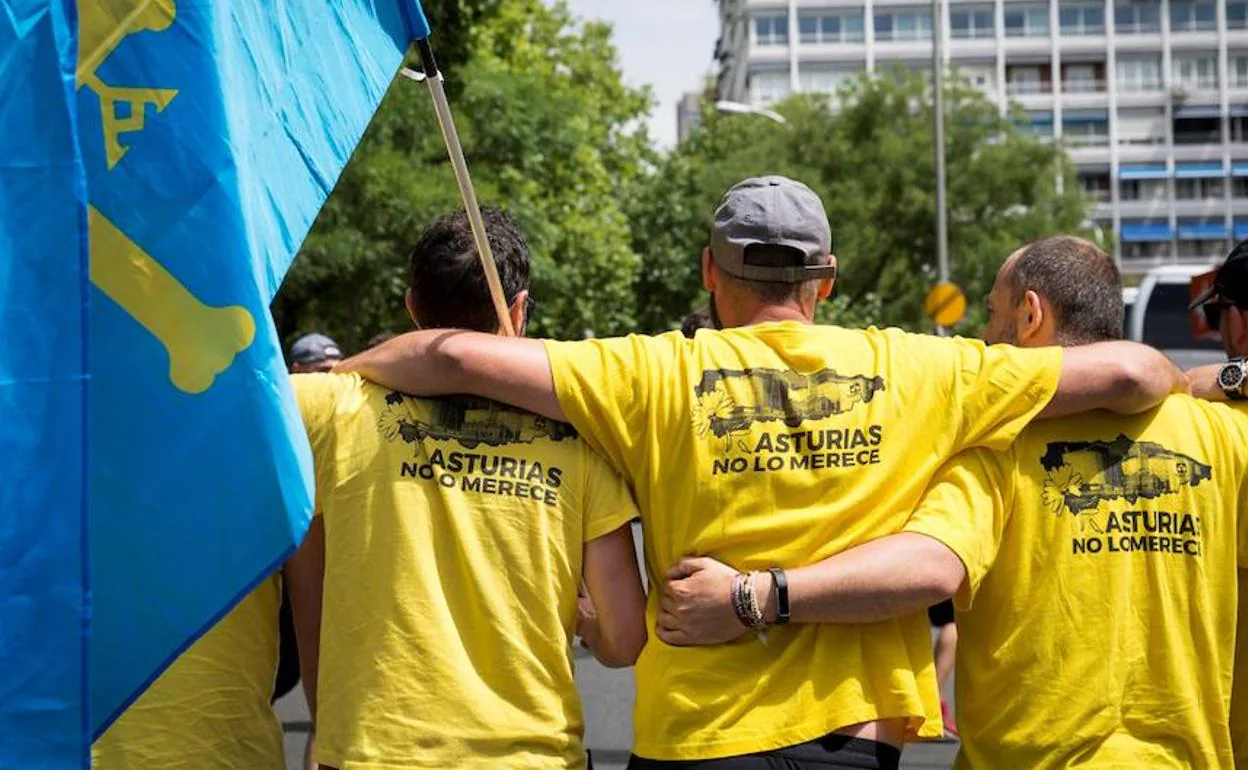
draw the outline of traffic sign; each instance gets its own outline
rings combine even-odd
[[[931,289],[924,302],[924,313],[938,326],[944,328],[952,327],[962,320],[967,310],[967,303],[965,295],[958,286],[950,282],[940,282]]]

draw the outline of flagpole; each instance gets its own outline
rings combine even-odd
[[[505,297],[463,150],[445,92],[443,76],[437,65],[428,38],[416,40],[424,70],[422,75],[406,68],[400,72],[407,78],[419,81],[423,79],[429,86],[437,118],[447,149],[473,234],[478,253],[501,328],[506,336],[515,336],[515,331]]]

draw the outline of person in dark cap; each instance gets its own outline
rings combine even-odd
[[[1201,313],[1210,329],[1219,332],[1229,360],[1225,364],[1202,367],[1189,373],[1194,394],[1211,400],[1228,401],[1248,401],[1248,239],[1236,244],[1218,269],[1213,282],[1192,304],[1192,309]],[[1244,604],[1248,595],[1248,571],[1241,570],[1239,577],[1240,606],[1230,716],[1231,735],[1236,768],[1248,768],[1248,608]]]
[[[1200,311],[1210,329],[1221,333],[1223,344],[1228,356],[1232,358],[1248,356],[1248,239],[1237,243],[1217,272],[1213,284],[1200,294],[1192,304],[1192,309]]]
[[[290,373],[330,372],[334,366],[343,359],[341,348],[334,340],[320,333],[311,333],[300,338],[290,347]]]
[[[680,329],[683,335],[688,338],[693,339],[699,329],[713,328],[709,313],[705,307],[691,312],[682,318]]]
[[[687,554],[712,554],[742,572],[731,582],[735,619],[759,637],[716,648],[681,648],[652,637],[637,663],[636,731],[630,768],[875,768],[895,770],[905,741],[943,734],[927,618],[918,614],[877,624],[789,626],[787,579],[779,564],[807,564],[900,529],[940,466],[964,448],[1008,446],[1031,419],[1100,408],[1131,412],[1150,408],[1179,384],[1183,377],[1158,351],[1122,341],[1081,348],[1030,350],[879,329],[857,330],[813,323],[818,304],[830,296],[837,270],[830,225],[819,195],[797,180],[772,176],[745,180],[727,191],[715,213],[701,267],[714,327],[687,340],[680,332],[567,342],[525,340],[445,330],[411,332],[341,364],[395,390],[430,395],[468,392],[497,399],[571,424],[629,480],[641,507],[651,587],[646,620],[662,634],[668,620],[659,612],[662,587]],[[769,590],[781,607],[772,625],[763,614]]]

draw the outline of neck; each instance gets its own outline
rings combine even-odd
[[[811,317],[800,308],[793,305],[770,305],[724,302],[716,296],[713,300],[715,310],[720,310],[719,317],[723,328],[746,327],[765,323],[784,322],[797,322],[805,324],[813,323]],[[729,312],[721,312],[724,306],[728,306]]]

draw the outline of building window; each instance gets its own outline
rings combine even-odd
[[[802,13],[799,18],[800,41],[805,44],[854,43],[864,41],[864,20],[862,11],[845,11],[841,12]]]
[[[852,69],[812,65],[803,65],[799,71],[799,87],[801,91],[817,93],[834,94],[848,81],[856,77],[856,71]]]
[[[1063,91],[1069,93],[1092,93],[1105,91],[1104,66],[1100,64],[1071,64],[1062,66],[1063,86]]]
[[[1248,87],[1248,56],[1236,56],[1229,59],[1229,85],[1232,87]]]
[[[885,12],[877,11],[874,17],[875,38],[880,41],[921,41],[930,40],[932,34],[930,9],[895,9]]]
[[[1149,57],[1147,58],[1119,58],[1117,62],[1117,86],[1120,91],[1129,92],[1149,92],[1161,90],[1162,86],[1162,79],[1161,74],[1162,62],[1160,57]]]
[[[1216,29],[1216,6],[1214,0],[1172,0],[1170,6],[1171,32],[1187,32],[1212,31]]]
[[[1084,35],[1104,35],[1104,11],[1102,5],[1073,5],[1061,4],[1059,8],[1060,30],[1063,35],[1075,36]]]
[[[955,6],[950,11],[950,23],[951,37],[955,39],[984,39],[993,38],[995,34],[993,6]]]
[[[1053,113],[1049,111],[1031,111],[1024,114],[1022,120],[1014,123],[1022,134],[1041,139],[1051,139],[1053,135]]]
[[[1248,29],[1248,2],[1240,1],[1238,2],[1229,2],[1226,9],[1227,17],[1227,27],[1231,30],[1243,30]]]
[[[1235,177],[1232,181],[1232,196],[1237,199],[1248,198],[1248,177]]]
[[[1047,6],[1020,6],[1006,5],[1004,15],[1005,32],[1007,37],[1044,37],[1050,34],[1049,18],[1049,11]]]
[[[750,78],[752,99],[755,103],[761,105],[769,105],[782,100],[790,94],[791,90],[790,73],[786,68],[779,70],[761,70],[752,73]]]
[[[1117,118],[1117,136],[1119,144],[1130,145],[1153,145],[1164,144],[1166,139],[1166,127],[1165,110],[1161,106],[1152,108],[1119,108]]]
[[[1063,138],[1069,144],[1075,146],[1100,146],[1107,145],[1109,136],[1108,113],[1104,110],[1066,110],[1063,115]]]
[[[755,24],[756,46],[788,45],[788,17],[786,13],[755,16]]]
[[[1248,117],[1240,116],[1232,116],[1229,121],[1230,139],[1231,143],[1248,143]]]
[[[1078,182],[1083,193],[1090,198],[1100,202],[1108,202],[1111,198],[1110,178],[1107,173],[1079,175]]]
[[[1050,93],[1049,82],[1045,76],[1050,68],[1037,65],[1031,66],[1013,66],[1007,67],[1006,75],[1007,81],[1007,92],[1012,95],[1030,95],[1046,93]]]
[[[1217,67],[1216,57],[1204,55],[1190,55],[1188,56],[1175,56],[1173,60],[1173,79],[1175,83],[1190,89],[1216,89]]]
[[[1168,198],[1167,184],[1164,179],[1147,179],[1143,180],[1123,180],[1120,184],[1120,200],[1135,202],[1159,202],[1164,201]]]
[[[1225,181],[1220,178],[1206,178],[1202,179],[1175,179],[1175,200],[1219,200],[1224,197],[1225,189]]]
[[[1147,34],[1160,32],[1160,4],[1153,2],[1132,2],[1127,4],[1120,3],[1115,6],[1115,29],[1118,34]]]
[[[1140,260],[1157,260],[1164,259],[1170,256],[1170,244],[1167,240],[1157,242],[1128,242],[1122,244],[1122,255],[1123,259]]]
[[[1221,143],[1221,119],[1214,117],[1175,117],[1173,124],[1173,140],[1176,145],[1194,145],[1217,144]]]
[[[1220,259],[1225,256],[1227,249],[1226,240],[1218,239],[1205,240],[1177,240],[1177,255],[1181,258]]]

